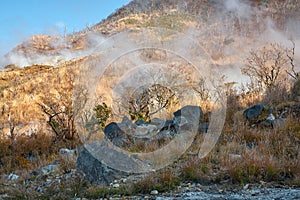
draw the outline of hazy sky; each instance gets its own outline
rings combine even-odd
[[[130,2],[130,0],[0,0],[0,56],[6,53],[23,40],[31,35],[44,33],[45,34],[63,34],[65,29],[70,33],[81,30],[87,26],[93,25],[99,22],[117,9]]]

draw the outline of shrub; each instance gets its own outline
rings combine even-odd
[[[107,104],[103,102],[102,105],[99,105],[95,106],[94,110],[96,113],[96,118],[97,118],[100,125],[103,130],[105,126],[107,121],[109,118],[111,113],[111,109],[106,105]]]
[[[157,190],[160,192],[164,192],[172,190],[176,188],[180,183],[180,178],[176,176],[174,171],[166,169],[156,173],[158,174],[151,173],[143,179],[137,182],[132,184],[131,189],[132,187],[132,193],[135,194],[139,193],[148,194],[153,190]]]

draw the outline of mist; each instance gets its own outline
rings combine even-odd
[[[190,29],[189,32],[184,31],[184,33],[196,38],[202,47],[211,57],[212,61],[220,72],[225,74],[228,80],[239,82],[243,82],[246,78],[241,74],[240,69],[245,63],[245,61],[251,50],[255,50],[269,43],[278,43],[286,47],[291,48],[293,43],[291,41],[295,42],[295,60],[298,67],[299,65],[300,55],[300,31],[299,20],[289,17],[280,29],[275,22],[264,13],[269,9],[264,3],[256,7],[251,6],[247,0],[225,0],[220,3],[222,8],[217,12],[210,15],[206,22],[199,18],[199,25],[195,28]],[[22,67],[38,64],[50,65],[55,66],[66,61],[91,55],[97,50],[97,46],[107,39],[107,38],[94,30],[80,35],[79,33],[75,38],[71,35],[66,37],[57,35],[49,36],[57,39],[49,40],[49,46],[55,50],[40,51],[38,48],[33,51],[23,51],[23,49],[32,48],[34,41],[30,39],[26,40],[21,44],[22,50],[13,50],[0,59],[0,67],[5,67],[6,65],[13,64]],[[73,41],[82,39],[82,46],[74,47]]]

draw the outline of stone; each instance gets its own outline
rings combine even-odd
[[[152,195],[158,195],[159,194],[158,190],[153,190],[149,193]]]
[[[61,148],[59,151],[59,152],[61,159],[62,159],[69,162],[76,161],[77,154],[77,150],[76,149],[70,150],[66,148]]]
[[[121,186],[117,183],[115,183],[114,185],[113,183],[113,188],[119,188]]]
[[[153,118],[152,120],[151,118],[150,124],[160,127],[165,123],[165,121],[161,119],[157,118]]]
[[[115,138],[116,138],[121,135],[125,133],[124,132],[122,129],[120,129],[119,125],[115,122],[111,122],[111,123],[107,125],[104,129],[104,133],[106,138],[107,138],[111,141]]]
[[[189,105],[187,106],[185,106],[179,110],[173,113],[175,119],[181,116],[185,118],[188,122],[189,123],[199,123],[200,120],[203,115],[203,111],[202,111],[201,107],[197,106],[193,106]]]
[[[157,132],[157,126],[149,124],[146,124],[139,126],[136,128],[135,137],[148,138],[150,138],[154,136]]]
[[[247,190],[249,188],[249,184],[246,184],[243,188],[243,190]]]
[[[17,180],[19,177],[19,175],[11,173],[10,175],[9,173],[8,180]]]
[[[124,116],[121,123],[118,123],[119,128],[125,133],[128,135],[133,135],[135,134],[135,130],[137,126],[136,124],[132,123],[132,121],[126,116]]]
[[[246,109],[243,113],[244,116],[250,124],[250,125],[257,124],[266,120],[269,116],[271,114],[269,109],[268,107],[263,105],[264,104],[257,104],[253,106]]]
[[[139,126],[147,124],[147,122],[143,120],[137,120],[135,123],[135,125]]]
[[[235,159],[241,159],[242,157],[242,155],[238,154],[229,154],[230,158]]]
[[[114,180],[123,178],[127,176],[128,175],[127,173],[116,170],[109,167],[100,161],[95,158],[85,147],[80,153],[78,157],[76,165],[76,169],[78,172],[83,174],[84,176],[90,183],[98,185],[107,185],[107,186],[114,181]]]
[[[54,164],[49,164],[51,165],[48,165],[40,169],[39,179],[40,178],[41,178],[47,175],[49,175],[53,173],[54,171],[58,169],[58,165]]]

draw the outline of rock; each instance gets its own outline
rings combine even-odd
[[[145,125],[138,126],[136,129],[135,137],[146,138],[150,138],[154,136],[157,132],[157,126],[149,124],[143,124]]]
[[[9,173],[8,180],[17,180],[19,177],[19,175],[11,173],[10,175]]]
[[[239,154],[229,154],[230,158],[235,159],[241,159],[243,157]]]
[[[262,122],[263,125],[267,127],[278,128],[283,127],[285,125],[286,119],[284,118],[278,118],[276,119],[274,115],[271,113],[267,118],[266,120]]]
[[[269,115],[266,119],[266,120],[262,122],[263,125],[267,127],[272,127],[273,125],[274,120],[275,122],[275,117],[272,113],[270,114]]]
[[[243,188],[243,190],[247,190],[249,188],[249,184],[246,184]]]
[[[187,119],[186,118],[182,116],[179,116],[174,118],[174,122],[176,130],[179,129],[177,128],[183,125],[188,123]]]
[[[272,127],[274,128],[277,128],[284,127],[286,123],[286,119],[284,118],[277,118],[279,119],[275,119],[272,123]]]
[[[44,176],[52,174],[57,168],[58,170],[58,165],[54,164],[53,164],[46,166],[42,168],[41,168],[39,176],[39,178],[45,177]]]
[[[197,106],[184,106],[184,107],[174,113],[174,126],[177,134],[181,130],[186,130],[187,127],[191,132],[198,131],[199,127],[199,123],[201,118],[203,117],[203,113],[201,107]],[[184,128],[183,126],[185,126],[186,127]]]
[[[166,120],[162,125],[160,128],[160,131],[167,130],[173,130],[174,129],[175,131],[175,127],[174,120]]]
[[[267,118],[269,114],[269,108],[261,104],[257,104],[247,109],[243,112],[243,114],[245,117],[250,123],[251,124],[259,123],[267,119]]]
[[[92,156],[89,151],[88,151],[85,147],[80,153],[77,160],[76,167],[77,171],[83,174],[84,174],[84,176],[90,183],[98,185],[108,185],[114,181],[114,180],[123,178],[127,176],[128,174],[111,168],[106,165]]]
[[[156,139],[171,138],[176,132],[172,130],[162,130],[164,131],[160,131],[156,136],[155,134],[155,139]]]
[[[111,141],[115,138],[116,138],[121,135],[125,133],[124,132],[119,126],[116,122],[113,122],[109,124],[104,128],[104,133],[106,138],[107,138]]]
[[[157,118],[153,118],[152,120],[151,118],[150,124],[160,127],[164,125],[163,124],[166,122],[164,120]]]
[[[187,106],[185,106],[179,110],[173,113],[175,119],[181,116],[185,118],[188,122],[189,123],[199,123],[200,120],[203,115],[203,111],[202,111],[201,107],[197,106],[193,106],[189,105]]]
[[[152,195],[158,195],[160,193],[156,190],[153,190],[149,193]]]
[[[135,132],[137,125],[133,123],[132,122],[128,117],[124,116],[121,123],[118,124],[119,128],[128,135],[134,135],[135,133]]]
[[[147,122],[143,120],[137,120],[135,123],[135,125],[139,126],[147,124]]]
[[[115,183],[114,185],[113,183],[113,188],[119,188],[121,186],[117,183]]]
[[[76,149],[70,150],[66,148],[63,148],[59,150],[59,152],[61,159],[65,160],[66,161],[76,161],[77,154],[77,150]]]

